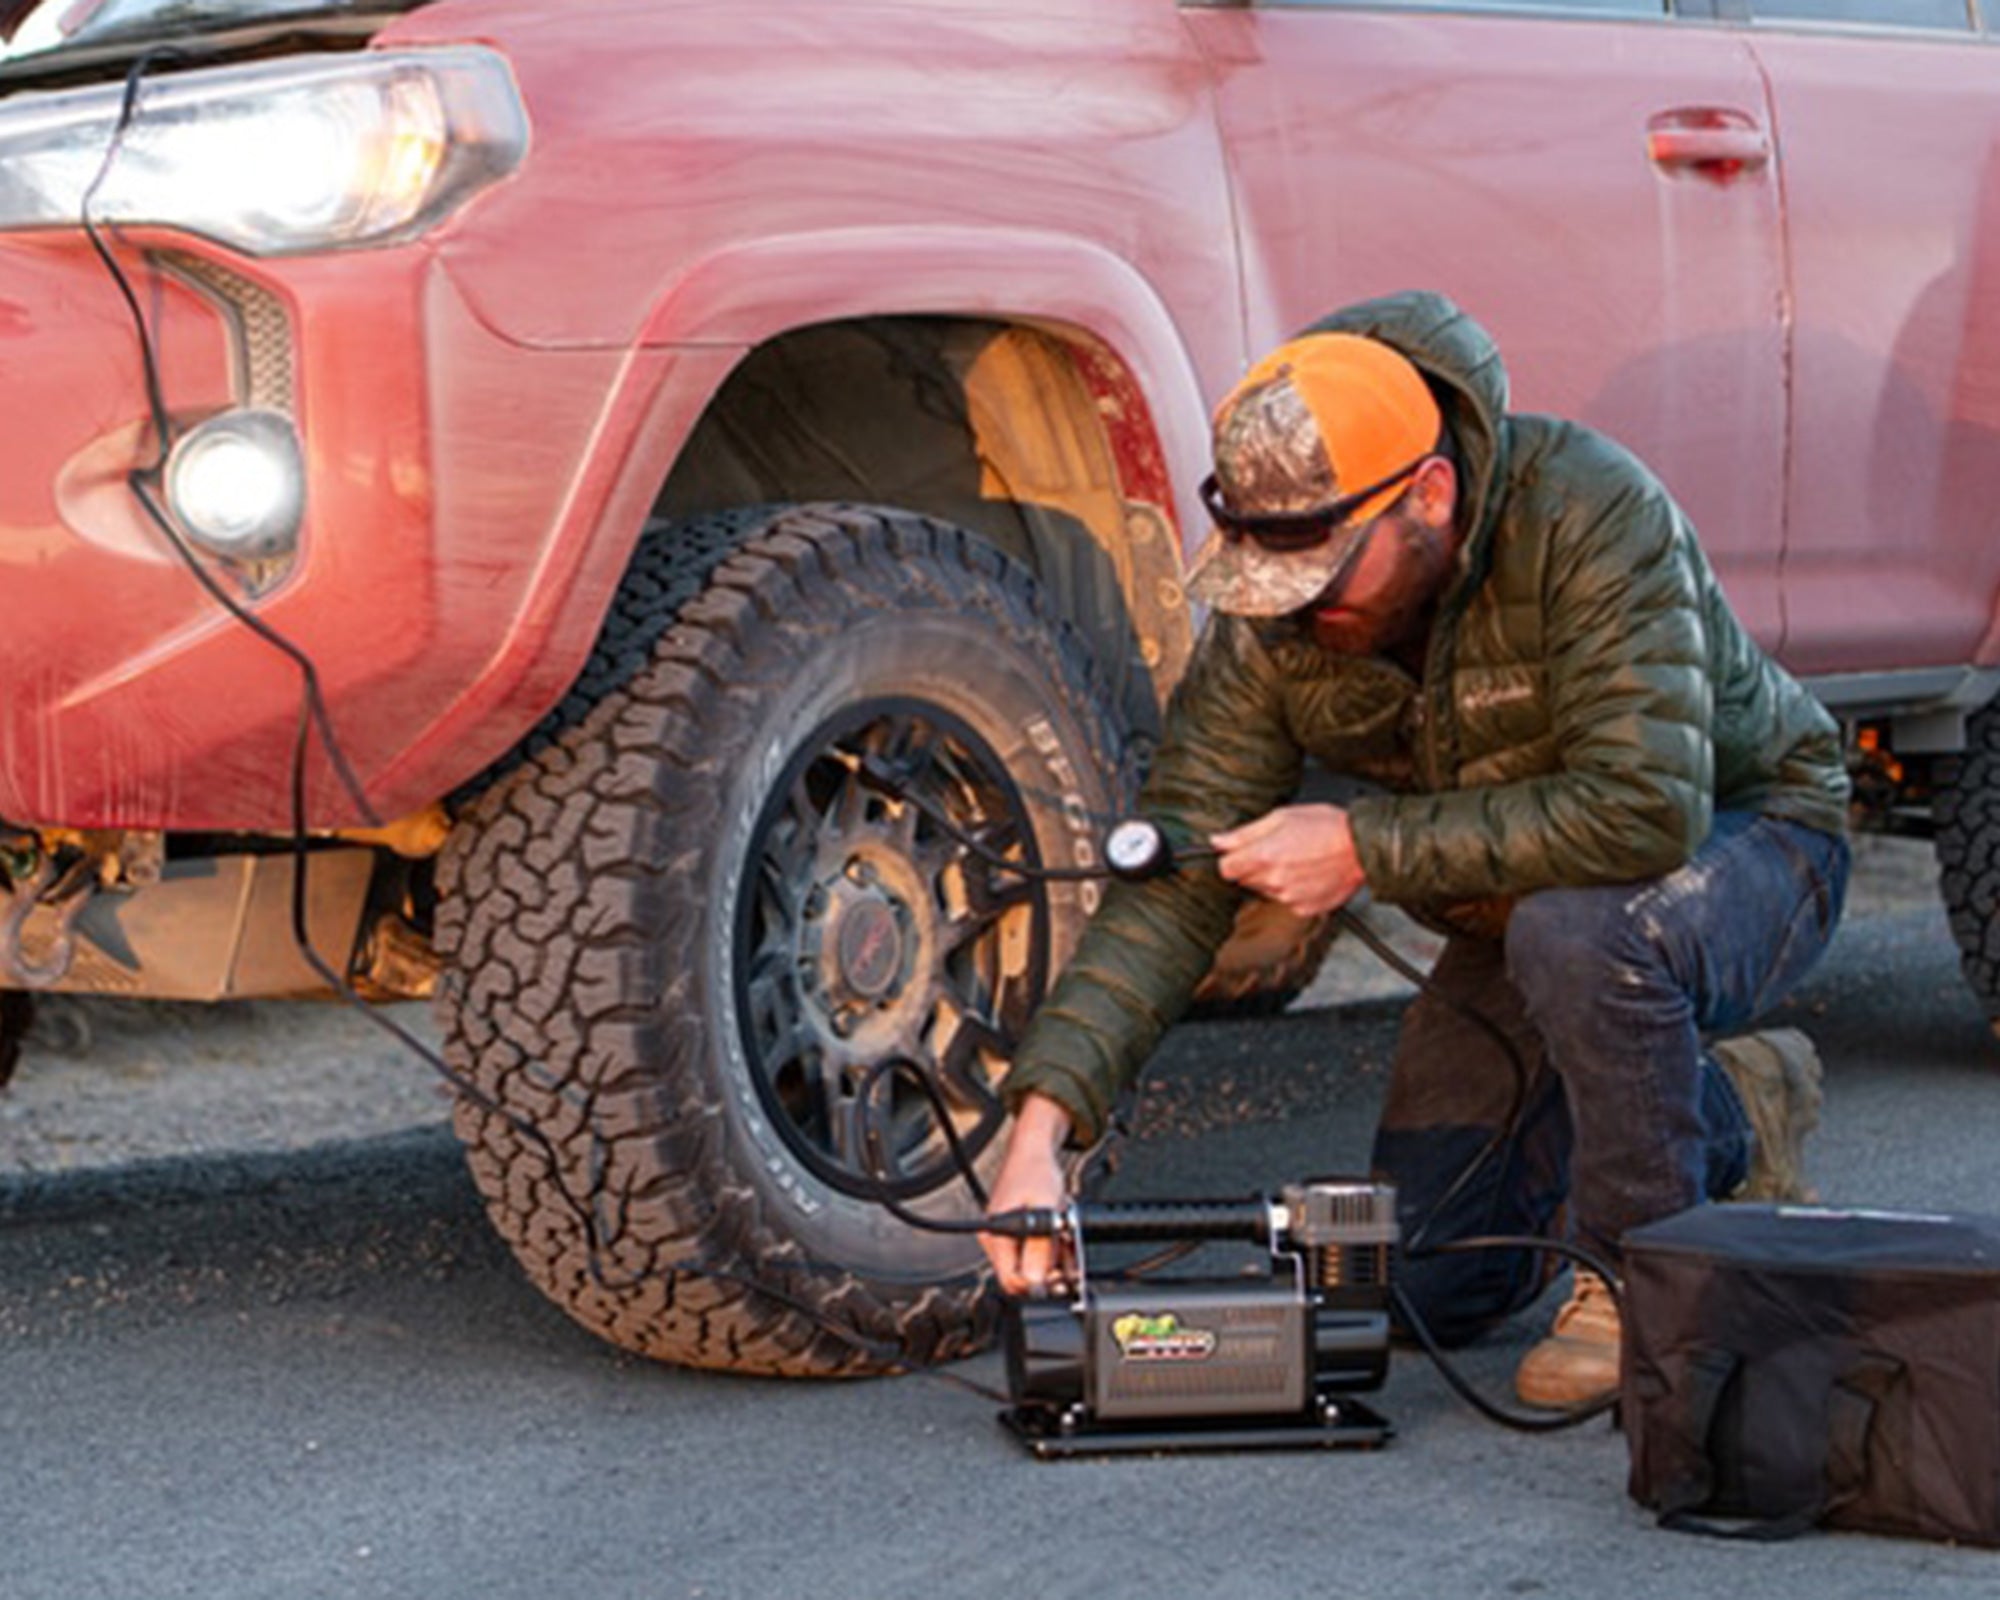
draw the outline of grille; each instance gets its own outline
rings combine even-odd
[[[246,406],[292,415],[294,411],[294,357],[289,319],[282,302],[267,289],[208,259],[170,250],[156,256],[161,267],[194,287],[224,312],[230,327],[238,396]]]

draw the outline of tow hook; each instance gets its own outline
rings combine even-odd
[[[74,921],[93,896],[98,880],[88,860],[78,861],[59,874],[51,857],[37,852],[9,850],[0,861],[10,886],[0,907],[0,981],[14,988],[37,989],[52,987],[67,977],[75,957]],[[23,951],[23,931],[30,916],[42,905],[54,907],[54,925],[45,957],[39,961],[30,959]]]

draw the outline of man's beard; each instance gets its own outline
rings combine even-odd
[[[1320,647],[1334,654],[1358,656],[1389,654],[1421,638],[1428,631],[1450,556],[1440,533],[1400,515],[1376,534],[1397,540],[1399,558],[1392,583],[1361,606],[1349,605],[1343,592],[1321,595],[1302,609],[1302,618]]]
[[[1330,653],[1347,656],[1379,656],[1396,654],[1427,635],[1435,609],[1428,601],[1419,607],[1400,608],[1392,615],[1348,611],[1338,607],[1311,611],[1307,621],[1316,644]]]

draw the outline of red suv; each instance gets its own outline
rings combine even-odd
[[[1337,303],[1412,286],[1446,291],[1499,335],[1522,407],[1577,415],[1636,446],[1692,510],[1738,611],[1855,728],[1865,793],[1895,822],[1939,784],[1946,887],[1974,985],[2000,1007],[1996,809],[2000,439],[1996,56],[1964,0],[1581,0],[1572,6],[1285,3],[552,0],[0,0],[14,46],[0,69],[0,885],[0,1029],[38,988],[211,999],[354,988],[373,998],[438,992],[473,1176],[530,1276],[590,1328],[660,1358],[776,1372],[844,1371],[964,1350],[984,1334],[988,1304],[968,1241],[911,1231],[882,1204],[971,1215],[946,1134],[989,1163],[1006,1052],[1092,903],[1087,884],[998,891],[982,856],[1088,866],[1192,642],[1180,564],[1199,537],[1206,409],[1258,351]],[[1265,919],[1240,972],[1296,983],[1313,945]],[[814,1320],[830,1308],[876,1342],[860,1351]]]

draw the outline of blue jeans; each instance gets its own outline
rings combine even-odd
[[[1779,1001],[1819,959],[1839,919],[1851,856],[1845,838],[1751,813],[1723,812],[1689,864],[1657,880],[1603,887],[1545,890],[1520,899],[1502,941],[1451,939],[1403,1023],[1372,1160],[1377,1175],[1396,1183],[1404,1238],[1412,1250],[1400,1278],[1431,1330],[1444,1342],[1462,1342],[1531,1301],[1548,1279],[1550,1257],[1518,1250],[1423,1258],[1420,1247],[1481,1234],[1551,1235],[1565,1199],[1574,1241],[1615,1263],[1624,1231],[1732,1192],[1745,1178],[1754,1136],[1731,1080],[1703,1047],[1702,1034],[1739,1030]]]

